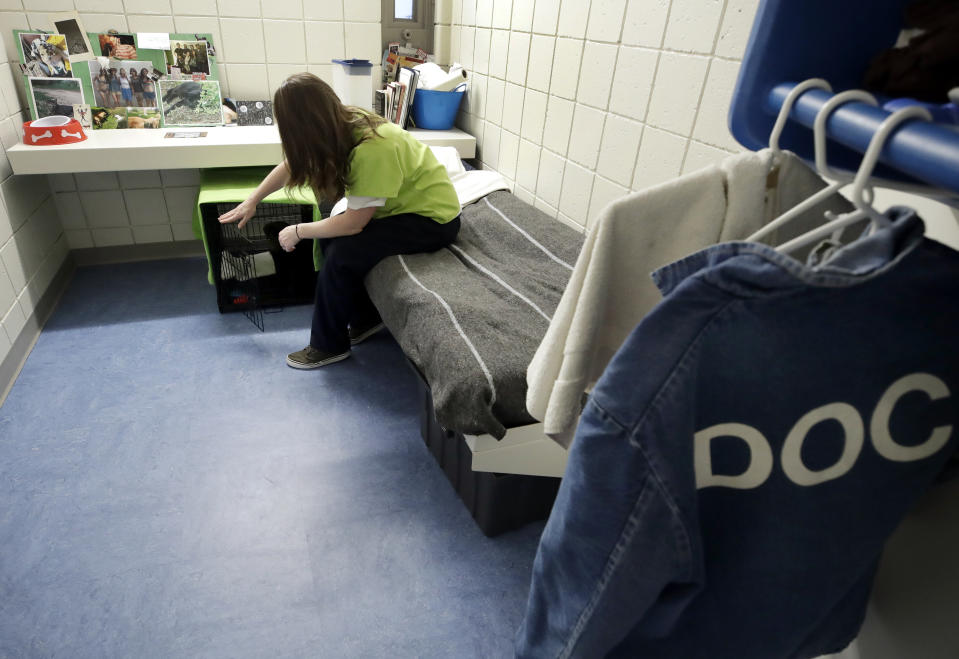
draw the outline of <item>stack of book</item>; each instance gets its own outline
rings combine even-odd
[[[411,114],[411,110],[419,78],[419,72],[407,67],[403,67],[398,70],[396,81],[388,83],[384,89],[376,91],[374,110],[389,121],[406,128]]]
[[[385,52],[383,62],[387,81],[396,81],[398,78],[398,72],[404,67],[413,67],[428,61],[430,57],[426,52],[419,48],[415,48],[402,46],[397,42],[389,43]]]

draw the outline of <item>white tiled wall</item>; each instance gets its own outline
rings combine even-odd
[[[4,360],[67,256],[69,249],[59,218],[56,205],[45,176],[13,176],[5,150],[20,141],[18,129],[23,120],[21,103],[14,84],[8,57],[5,49],[0,56],[0,197],[0,363]],[[3,45],[13,39],[4,35],[0,40]]]
[[[437,34],[448,34],[448,62],[459,62],[474,72],[470,97],[458,119],[458,125],[478,138],[478,156],[484,168],[498,170],[515,183],[515,193],[563,222],[582,228],[612,199],[710,164],[740,150],[727,128],[726,115],[743,53],[759,0],[437,0]]]
[[[287,75],[300,71],[311,71],[332,84],[332,59],[347,57],[365,58],[378,63],[381,55],[380,0],[1,0],[0,24],[9,60],[18,60],[10,29],[49,29],[48,12],[77,9],[88,31],[107,30],[211,33],[218,51],[219,73],[223,94],[237,98],[268,98]],[[96,174],[57,175],[50,178],[70,248],[101,247],[195,239],[190,228],[199,179],[197,169]],[[0,85],[4,92],[25,101],[18,72],[15,81],[5,65],[0,72]],[[373,67],[373,81],[379,80],[380,66]],[[18,141],[15,131],[9,140]]]
[[[196,169],[178,170],[65,174],[49,176],[65,232],[71,248],[102,247],[196,239],[191,228],[193,208],[198,190],[199,174]]]

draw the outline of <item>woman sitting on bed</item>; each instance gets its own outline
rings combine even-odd
[[[347,211],[320,222],[289,225],[278,234],[281,247],[290,252],[302,239],[319,239],[325,260],[317,279],[310,345],[286,357],[288,366],[308,370],[349,358],[350,348],[382,328],[381,320],[364,287],[364,276],[383,258],[393,255],[435,251],[452,243],[459,230],[460,203],[448,175],[431,151],[406,131],[365,110],[342,105],[332,88],[313,74],[301,73],[288,77],[274,95],[273,107],[286,159],[271,172],[248,199],[219,218],[220,223],[239,222],[239,228],[253,217],[258,203],[282,186],[310,186],[319,200],[347,198]]]

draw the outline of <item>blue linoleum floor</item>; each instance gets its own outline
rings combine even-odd
[[[390,334],[382,332],[354,350],[353,359],[310,373],[287,368],[284,355],[308,343],[309,305],[266,315],[267,331],[261,334],[240,314],[219,315],[202,259],[180,260],[80,268],[0,411],[0,657],[507,657],[524,607],[531,565],[542,523],[489,540],[482,535],[420,440],[413,378]]]

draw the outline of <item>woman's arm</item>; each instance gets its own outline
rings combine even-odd
[[[321,221],[287,226],[279,233],[279,241],[282,248],[287,251],[292,251],[300,240],[330,238],[353,235],[360,233],[373,217],[377,207],[369,207],[360,209],[349,209],[342,213]]]
[[[220,223],[230,223],[239,221],[238,228],[242,228],[254,214],[257,205],[266,197],[285,186],[290,176],[285,159],[268,174],[248,199],[244,201],[232,210],[225,213],[218,218]]]

